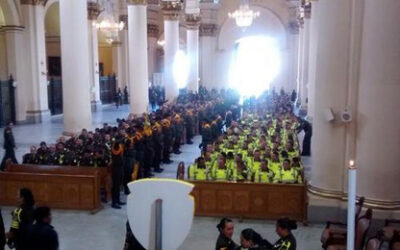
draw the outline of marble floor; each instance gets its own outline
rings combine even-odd
[[[60,250],[82,250],[86,249],[107,250],[122,249],[125,235],[126,207],[120,210],[111,209],[109,204],[104,204],[104,209],[93,215],[83,211],[53,210],[53,224],[59,235],[60,245]],[[53,144],[63,131],[62,116],[54,116],[49,123],[42,124],[20,125],[15,126],[14,133],[18,149],[16,151],[17,159],[21,160],[24,153],[28,152],[31,145],[37,145],[41,140]],[[216,225],[220,218],[196,217],[189,234],[179,250],[211,250],[215,248],[215,241],[218,235]],[[175,178],[178,163],[183,161],[187,167],[200,153],[198,146],[201,140],[200,135],[194,138],[194,144],[182,146],[180,155],[172,155],[173,163],[161,166],[166,170],[161,174],[157,174],[156,177],[163,178]],[[306,227],[300,225],[294,233],[298,242],[298,250],[304,250],[321,249],[319,240],[323,225],[319,224],[312,224]],[[235,234],[234,238],[238,243],[240,231],[246,228],[253,228],[270,241],[276,240],[274,221],[254,220],[235,220]],[[128,104],[117,109],[113,106],[104,106],[102,111],[93,113],[93,128],[98,127],[103,123],[116,124],[116,118],[125,118],[129,112]],[[2,212],[6,227],[10,226],[12,207],[3,207]],[[0,156],[2,157],[4,153],[1,149]],[[4,129],[0,129],[1,134]]]

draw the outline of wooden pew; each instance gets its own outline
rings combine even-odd
[[[305,224],[307,223],[307,196],[305,184],[270,184],[239,182],[194,181],[189,181],[195,185],[192,194],[195,199],[195,215],[202,216],[235,217],[239,218],[262,219],[277,219],[284,216],[301,221]]]
[[[20,172],[52,174],[67,174],[76,175],[74,174],[81,175],[92,175],[94,174],[99,175],[99,187],[107,190],[107,182],[108,182],[107,178],[109,174],[107,167],[100,167],[96,168],[92,167],[65,166],[53,165],[46,165],[24,164],[14,164],[10,161],[8,161],[6,167],[6,172]]]
[[[89,173],[85,174],[48,173],[28,172],[0,172],[0,204],[16,206],[18,203],[18,193],[19,189],[24,187],[32,190],[37,205],[45,205],[54,208],[67,209],[88,210],[94,212],[101,210],[99,186],[100,180],[98,174]]]

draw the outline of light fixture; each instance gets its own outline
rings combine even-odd
[[[252,22],[256,18],[261,14],[259,13],[261,12],[250,9],[248,0],[241,0],[241,2],[239,8],[232,13],[228,13],[228,16],[236,21],[236,25],[240,27],[245,28],[251,26]]]
[[[163,47],[164,47],[165,43],[165,40],[158,40],[157,43],[158,46]]]
[[[118,32],[124,28],[124,24],[121,20],[121,22],[117,22],[114,17],[113,13],[113,9],[111,1],[107,0],[105,0],[103,3],[104,8],[99,16],[97,20],[94,24],[96,28],[104,34],[106,38],[106,41],[110,44],[114,41],[118,39]]]

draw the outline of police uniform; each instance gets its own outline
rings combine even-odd
[[[186,113],[186,115],[184,117],[186,129],[186,143],[188,144],[192,144],[192,140],[194,127],[194,121],[193,112],[190,110],[189,109]]]
[[[207,145],[211,143],[212,141],[212,135],[211,126],[207,123],[205,123],[202,128],[202,144],[201,142],[202,147],[202,151],[205,152],[207,148]]]
[[[28,153],[23,156],[23,164],[38,164],[39,162],[37,155],[38,154]]]
[[[172,138],[171,127],[170,121],[167,119],[163,119],[162,122],[163,143],[163,162],[167,164],[171,163],[172,162],[170,159],[170,151]]]
[[[161,132],[162,129],[161,126],[157,121],[152,127],[153,134],[152,138],[153,142],[154,152],[153,167],[155,172],[162,172],[163,170],[160,166],[162,157],[163,145],[163,136]]]

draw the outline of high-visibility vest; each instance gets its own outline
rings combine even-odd
[[[279,171],[281,168],[281,164],[280,162],[276,162],[270,161],[268,165],[269,165],[269,168],[274,172],[279,172]]]
[[[251,168],[251,170],[253,174],[257,172],[255,171],[259,171],[260,169],[261,162],[259,161],[255,161],[253,158],[252,165],[250,166]]]
[[[191,164],[193,165],[190,165],[188,170],[189,174],[189,178],[190,180],[194,180],[195,178],[195,174],[197,167],[197,165],[195,164]]]
[[[295,157],[299,157],[299,152],[295,150],[296,151],[289,151],[287,152],[289,157],[289,158],[293,159]]]
[[[21,220],[22,208],[16,208],[12,213],[12,215],[11,228],[15,229],[19,229],[20,227]]]
[[[228,170],[226,169],[217,169],[219,168],[215,169],[214,170],[213,176],[214,180],[219,181],[224,181],[228,180]]]
[[[207,169],[201,168],[197,168],[195,172],[194,179],[197,180],[207,180]]]
[[[281,182],[288,183],[295,183],[298,179],[296,178],[298,178],[296,169],[292,168],[289,170],[287,170],[281,169]]]
[[[262,171],[261,169],[257,171],[256,170],[255,177],[254,181],[258,183],[271,183],[273,181],[274,173],[271,171]]]

